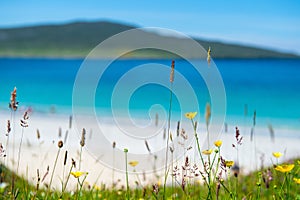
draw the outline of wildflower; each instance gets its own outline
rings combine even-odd
[[[101,187],[100,187],[96,185],[93,186],[94,190],[99,191],[101,190]]]
[[[231,167],[234,165],[234,161],[225,161],[225,163],[226,167],[230,168]]]
[[[275,158],[280,158],[283,154],[280,152],[274,152],[272,153]]]
[[[186,112],[185,117],[189,119],[193,119],[197,114],[197,112],[190,112],[188,113],[187,114]]]
[[[265,183],[266,188],[269,188],[270,187],[270,183],[273,179],[272,173],[270,169],[268,169],[267,172],[263,172],[263,179]]]
[[[159,187],[158,184],[154,184],[153,186],[152,184],[152,189],[153,193],[155,193],[157,195],[159,191]]]
[[[205,155],[210,155],[211,154],[213,150],[211,149],[207,149],[209,150],[205,150],[201,152]]]
[[[300,178],[293,178],[294,182],[298,184],[300,184]]]
[[[281,165],[277,165],[275,168],[275,170],[279,171],[283,173],[289,172],[294,168],[294,164],[283,164]]]
[[[72,175],[76,178],[82,177],[80,176],[87,174],[85,175],[89,174],[87,172],[77,171],[75,172],[71,172],[71,176]]]
[[[133,167],[137,166],[139,162],[137,161],[129,161],[131,162],[127,163]]]
[[[222,144],[222,140],[218,140],[214,142],[214,143],[216,147],[220,147]]]

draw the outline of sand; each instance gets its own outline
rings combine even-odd
[[[65,182],[71,167],[71,157],[76,161],[76,167],[72,171],[81,171],[88,172],[85,187],[95,185],[99,186],[104,184],[110,188],[112,184],[112,179],[116,183],[116,187],[121,187],[125,185],[125,155],[122,149],[129,148],[128,161],[136,160],[140,162],[136,167],[128,166],[130,184],[135,184],[136,180],[142,185],[163,182],[165,148],[166,140],[163,139],[163,127],[167,124],[161,123],[158,128],[154,126],[146,128],[158,133],[160,133],[148,139],[138,139],[126,140],[130,136],[125,136],[119,131],[117,127],[107,120],[102,120],[100,129],[106,134],[100,134],[98,124],[94,124],[92,120],[87,116],[81,116],[86,126],[86,143],[82,150],[82,159],[80,168],[79,170],[80,151],[81,147],[80,144],[82,124],[78,126],[74,120],[71,128],[69,128],[69,115],[57,114],[47,114],[31,113],[28,122],[29,127],[23,128],[19,125],[22,115],[21,111],[14,114],[15,116],[11,118],[10,112],[2,111],[0,114],[0,128],[1,134],[0,141],[6,151],[7,156],[1,158],[1,162],[14,171],[17,171],[18,154],[21,136],[23,131],[23,139],[21,147],[20,160],[18,173],[35,185],[37,181],[37,171],[38,169],[42,178],[49,167],[49,173],[40,185],[49,184],[54,166],[55,160],[59,150],[59,154],[56,167],[54,171],[52,187],[57,189],[61,189],[61,182]],[[224,133],[217,137],[211,137],[211,140],[220,139],[223,141],[221,149],[221,155],[226,159],[238,162],[242,173],[248,173],[263,166],[271,166],[278,161],[272,156],[272,152],[278,151],[284,153],[279,162],[287,161],[288,159],[300,157],[299,130],[290,128],[281,128],[275,129],[275,141],[270,140],[269,131],[267,126],[255,127],[255,137],[251,142],[250,137],[250,126],[239,126],[240,132],[243,137],[242,144],[238,146],[238,153],[232,146],[235,141],[235,125],[228,124],[228,133]],[[172,166],[181,165],[184,155],[189,155],[192,163],[195,157],[192,154],[195,150],[192,131],[190,127],[185,129],[190,139],[184,146],[186,150],[190,145],[192,149],[186,152],[181,144],[175,148],[174,155],[177,159]],[[200,123],[198,130],[200,137],[201,145],[206,142],[205,137],[205,125]],[[176,139],[176,122],[172,122],[172,129],[174,144],[180,142],[180,137]],[[9,134],[9,143],[7,144],[6,128],[8,119],[11,119],[12,130]],[[71,176],[68,185],[67,189],[72,190],[76,187],[77,180]],[[68,151],[67,165],[63,166],[65,151]],[[60,150],[57,144],[59,140],[66,141]],[[151,152],[146,148],[145,140],[147,140]],[[117,141],[115,150],[112,146],[113,141]],[[37,128],[40,133],[40,139],[37,138]],[[196,161],[199,165],[199,160],[196,156]],[[189,120],[185,125],[189,126]],[[61,136],[59,136],[59,130],[61,130]],[[169,152],[169,160],[172,156]]]

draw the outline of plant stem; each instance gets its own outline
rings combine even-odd
[[[130,198],[129,191],[130,193],[129,188],[128,172],[127,157],[127,152],[125,152],[125,163],[126,177],[126,186],[127,190],[126,195],[127,200],[131,199]]]
[[[168,120],[167,137],[166,155],[165,166],[165,174],[164,174],[165,176],[163,190],[163,199],[165,199],[166,187],[167,176],[168,174],[167,175],[168,168],[167,170],[168,166],[167,167],[168,163],[168,154],[169,148],[170,132],[170,126],[171,116],[172,106],[173,90],[172,92],[173,88],[173,84],[171,81],[170,88],[170,96],[169,107]]]
[[[209,132],[208,124],[206,125],[207,135],[207,139],[208,145],[207,149],[210,149],[210,145]]]
[[[114,180],[115,166],[115,150],[113,147],[113,163],[112,176],[112,188],[113,190],[115,185]]]
[[[79,164],[79,171],[81,168],[81,164],[82,150],[82,144],[80,150]]]
[[[77,195],[77,199],[80,199],[82,195],[81,192],[82,194],[82,190],[83,184],[84,182],[87,177],[87,175],[85,175],[83,180],[80,182],[80,177],[76,178],[78,179],[78,183],[80,187],[79,188],[78,194]]]
[[[204,167],[205,165],[205,163],[202,155],[200,146],[198,136],[197,134],[195,125],[193,119],[191,121],[193,126],[194,132],[194,134],[196,141],[198,152],[200,156],[201,162],[203,166],[205,171],[207,172],[206,168]]]
[[[51,187],[52,183],[55,170],[57,164],[58,156],[59,158],[60,149],[61,148],[59,148],[57,153],[53,168],[51,176],[49,185],[48,190],[46,197],[47,197],[51,189]]]
[[[62,193],[64,193],[65,189],[66,191],[67,184],[69,180],[73,167],[73,166],[72,164],[68,175],[68,176],[66,180],[66,182],[63,188]]]
[[[13,147],[12,156],[13,164],[12,162],[13,166],[12,166],[14,169],[14,161],[15,161],[14,157],[15,137],[15,111],[11,111],[11,117],[12,121],[11,119],[13,126]],[[12,184],[11,186],[12,190],[12,194],[15,195],[15,173],[13,173],[12,176]],[[9,163],[9,160],[8,161]]]
[[[221,156],[220,151],[220,147],[218,147],[218,159],[216,168],[213,179],[214,181],[216,179],[217,173],[219,169],[220,159]],[[213,162],[214,164],[214,161]]]
[[[287,193],[286,191],[287,195],[287,200],[291,199],[290,198],[290,184],[289,177],[288,173],[285,173],[287,184],[286,183],[287,187],[287,191],[286,189]]]
[[[212,198],[211,195],[210,177],[210,172],[206,169],[204,160],[202,154],[200,146],[198,137],[195,124],[192,118],[191,120],[194,132],[194,135],[196,140],[198,152],[200,156],[201,162],[203,166],[205,171],[208,175],[208,180],[204,179],[206,184],[207,184],[208,190],[208,194],[207,199]],[[209,165],[210,167],[210,164]]]
[[[24,128],[22,128],[22,132],[21,139],[19,146],[18,155],[17,170],[17,174],[18,174],[19,166],[20,162],[21,150],[23,138],[24,132]]]

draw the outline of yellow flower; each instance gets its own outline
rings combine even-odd
[[[225,163],[226,167],[230,168],[231,167],[234,165],[234,161],[225,161]]]
[[[134,166],[138,165],[139,162],[137,161],[129,161],[131,162],[127,163],[133,167],[136,167]]]
[[[193,119],[197,114],[197,112],[188,112],[190,113],[185,113],[185,117],[189,119]]]
[[[214,142],[214,143],[216,147],[220,147],[222,144],[222,140],[218,140]]]
[[[159,187],[161,186],[161,182],[159,180],[157,183],[158,188]]]
[[[76,178],[78,178],[83,175],[86,174],[87,176],[88,173],[87,172],[77,171],[75,172],[71,172],[71,176],[72,175]]]
[[[300,184],[300,178],[293,178],[294,182],[298,184]]]
[[[275,168],[275,170],[279,171],[283,173],[289,172],[294,168],[294,164],[283,164],[281,165],[277,165]]]
[[[201,152],[205,155],[210,155],[211,154],[213,150],[211,149],[207,149],[209,150],[205,150]]]
[[[283,154],[280,152],[274,152],[272,153],[275,158],[280,158]]]
[[[101,189],[102,188],[96,185],[93,186],[94,190],[100,191]]]

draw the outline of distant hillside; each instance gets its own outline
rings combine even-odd
[[[109,37],[123,31],[131,29],[136,27],[127,25],[102,21],[100,22],[81,22],[59,25],[47,25],[28,27],[4,29],[0,29],[0,56],[3,57],[79,57],[84,57],[98,44]],[[296,58],[299,56],[296,55],[278,52],[264,49],[224,43],[211,41],[207,41],[196,39],[206,50],[210,46],[213,50],[213,57],[216,58]],[[136,57],[152,57],[156,58],[173,56],[169,54],[154,50],[145,50],[127,56]],[[140,34],[153,34],[156,39],[168,40],[171,42],[174,40],[182,40],[179,38],[168,36],[162,36],[155,33],[148,33],[144,32]],[[104,57],[114,53],[108,50],[107,55],[104,55]]]

